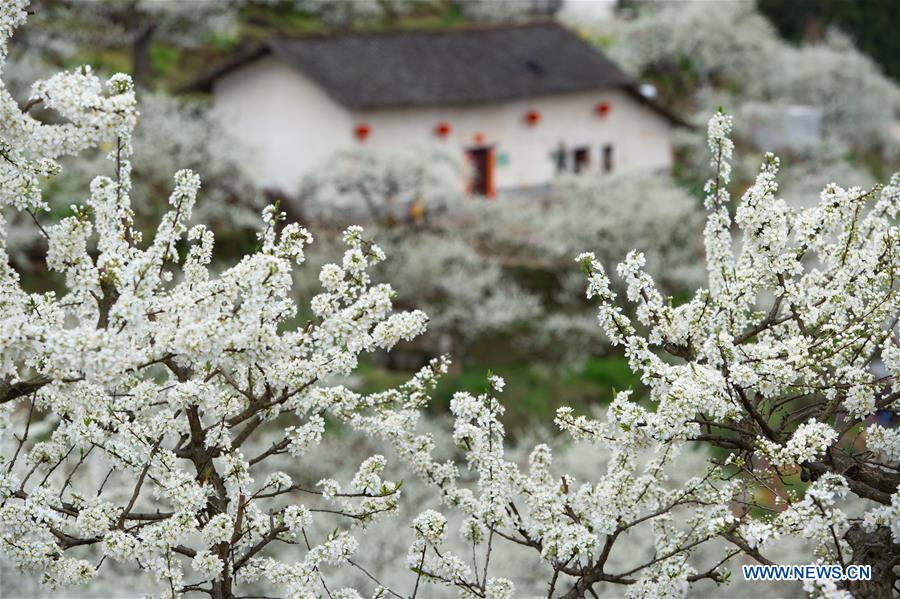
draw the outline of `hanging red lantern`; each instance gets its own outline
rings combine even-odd
[[[607,102],[599,102],[595,107],[595,111],[599,117],[606,117],[609,113],[611,109],[611,105]]]
[[[361,123],[356,126],[354,130],[355,136],[360,142],[365,141],[371,132],[371,127],[365,123]]]
[[[541,114],[536,110],[529,110],[525,115],[524,119],[526,123],[530,126],[534,126],[538,124],[541,118]]]
[[[442,139],[447,137],[450,133],[452,129],[450,124],[443,121],[438,123],[435,127],[434,131],[437,136]]]

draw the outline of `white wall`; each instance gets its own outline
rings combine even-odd
[[[344,108],[335,102],[317,85],[282,62],[272,57],[266,57],[217,80],[213,90],[213,108],[223,126],[249,148],[258,178],[257,183],[266,188],[277,189],[289,194],[296,193],[303,173],[316,166],[324,159],[339,149],[352,146],[355,142],[353,135],[354,120]]]
[[[591,153],[591,169],[600,169],[600,147],[605,144],[613,145],[615,171],[664,169],[671,165],[670,124],[664,119],[620,90],[551,96],[530,100],[517,100],[487,105],[384,110],[357,112],[354,117],[371,125],[372,132],[365,143],[373,147],[384,147],[436,140],[434,129],[437,123],[447,121],[453,129],[442,143],[461,148],[477,145],[476,137],[480,134],[483,138],[482,144],[494,146],[496,156],[507,155],[506,165],[499,160],[495,170],[495,181],[497,189],[547,184],[555,173],[555,163],[551,155],[562,141],[569,151],[578,146],[589,146]],[[534,127],[527,124],[524,117],[529,110],[536,110],[542,116]],[[601,101],[609,103],[612,109],[602,118],[595,113],[595,106]]]
[[[600,170],[600,146],[612,144],[615,171],[667,169],[671,164],[670,122],[620,90],[577,93],[478,105],[384,109],[349,112],[332,100],[323,90],[295,70],[273,58],[262,59],[221,79],[214,88],[214,106],[227,128],[251,147],[260,166],[259,184],[295,194],[303,173],[324,161],[333,151],[360,145],[353,132],[358,123],[368,123],[372,132],[363,144],[373,148],[398,146],[439,141],[433,129],[441,121],[449,122],[453,131],[441,142],[459,150],[476,145],[493,145],[498,159],[495,172],[495,185],[498,190],[549,183],[556,170],[551,155],[562,141],[569,151],[583,144],[591,149],[591,169]],[[529,126],[523,117],[530,110],[538,110],[542,119],[534,126]],[[595,107],[600,101],[610,103],[611,109],[605,118],[597,116]]]

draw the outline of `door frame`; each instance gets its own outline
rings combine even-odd
[[[495,185],[495,176],[494,172],[496,159],[495,145],[482,144],[464,148],[464,153],[467,161],[471,152],[484,150],[486,154],[484,175],[486,195],[487,199],[494,199],[496,194]],[[473,195],[472,185],[473,177],[468,177],[466,189],[469,195]]]

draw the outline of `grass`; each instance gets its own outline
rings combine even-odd
[[[638,377],[631,372],[624,357],[610,356],[601,358],[591,358],[580,367],[562,366],[553,367],[532,363],[507,364],[496,366],[485,363],[463,365],[444,376],[433,393],[429,410],[436,414],[448,413],[450,401],[456,392],[483,393],[486,389],[486,378],[489,370],[504,378],[508,384],[501,398],[506,411],[503,421],[513,435],[537,424],[547,425],[552,422],[558,407],[571,406],[580,411],[586,411],[595,406],[608,404],[616,390],[638,389],[642,387]],[[412,373],[395,371],[364,363],[357,372],[361,376],[358,391],[369,393],[404,383]]]
[[[179,67],[181,51],[174,46],[161,44],[154,44],[150,50],[150,57],[153,69],[157,76],[168,78],[172,77],[175,72]]]

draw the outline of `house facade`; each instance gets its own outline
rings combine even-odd
[[[252,149],[261,186],[293,196],[306,172],[327,166],[328,159],[337,151],[361,146],[375,149],[439,142],[470,159],[471,192],[492,196],[498,191],[546,185],[560,171],[595,172],[668,170],[672,161],[671,130],[681,122],[658,104],[638,93],[638,84],[577,35],[552,21],[435,32],[400,32],[272,40],[230,61],[192,86],[212,94],[214,109],[225,128]]]

